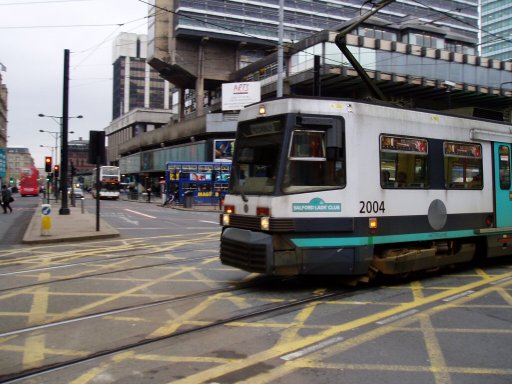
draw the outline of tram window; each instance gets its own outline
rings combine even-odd
[[[499,169],[500,189],[505,190],[509,190],[511,186],[511,182],[510,175],[511,171],[510,160],[510,152],[508,146],[499,146]]]
[[[480,144],[466,143],[445,142],[443,145],[444,149],[444,155],[445,185],[447,189],[483,189],[481,146]]]
[[[380,142],[380,172],[381,178],[380,182],[382,188],[400,189],[405,188],[415,188],[424,189],[429,187],[427,167],[428,143],[426,139],[381,135]]]
[[[283,140],[282,120],[273,118],[272,119],[245,123],[239,127],[239,133],[237,137],[237,145],[235,149],[235,166],[232,170],[232,176],[230,185],[232,193],[263,194],[270,194],[274,192],[276,181],[279,157]]]
[[[340,188],[344,187],[346,184],[344,159],[329,160],[326,156],[326,131],[301,130],[297,130],[293,132],[288,153],[288,159],[285,171],[283,186],[284,193],[295,193]]]
[[[313,159],[317,158],[321,159],[325,159],[325,132],[321,131],[294,131],[291,143],[289,155],[290,158],[298,158]]]

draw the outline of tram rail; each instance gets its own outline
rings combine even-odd
[[[52,363],[14,373],[0,375],[0,381],[4,383],[14,383],[20,380],[33,379],[52,371],[69,368],[99,358],[113,355],[151,344],[210,329],[234,322],[256,318],[261,316],[309,305],[315,302],[334,299],[356,293],[351,289],[342,289],[320,294],[314,293],[283,303],[258,305],[246,311],[221,318],[202,325],[198,325],[157,336],[141,339],[110,348],[92,352],[84,356],[60,362]],[[89,320],[101,316],[106,316],[116,313],[138,310],[193,299],[218,293],[226,293],[255,288],[264,283],[260,282],[247,284],[242,287],[231,287],[205,291],[181,297],[115,310],[77,318],[37,327],[29,327],[0,335],[0,337],[15,336],[34,331],[43,331],[51,327],[56,327],[73,322]]]

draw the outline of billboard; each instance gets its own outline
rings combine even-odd
[[[7,161],[6,152],[4,148],[0,148],[0,178],[4,178],[6,177]]]
[[[246,82],[242,83],[226,83],[222,84],[222,111],[231,110],[241,110],[247,105],[261,101],[261,87],[260,82]]]
[[[232,161],[232,159],[234,148],[234,139],[230,139],[222,140],[214,140],[214,145],[213,162],[223,162]]]

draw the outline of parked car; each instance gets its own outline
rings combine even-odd
[[[81,188],[75,188],[74,187],[73,192],[75,199],[82,198],[84,198],[84,196],[83,192]],[[71,193],[71,188],[68,188],[68,195],[72,194]]]

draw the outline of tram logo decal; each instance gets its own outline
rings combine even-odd
[[[295,212],[341,212],[341,203],[328,203],[324,202],[321,198],[314,198],[308,203],[292,203],[292,211]]]

